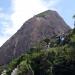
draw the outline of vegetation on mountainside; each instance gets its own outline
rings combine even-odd
[[[66,40],[69,39],[71,40],[68,40],[68,43],[65,41],[64,40],[65,44],[57,44],[56,41],[53,41],[54,44],[55,44],[57,45],[52,45],[50,48],[46,48],[44,51],[43,48],[39,48],[38,49],[39,45],[38,47],[34,48],[31,49],[35,49],[31,51],[26,54],[24,54],[18,58],[9,63],[6,70],[7,70],[7,75],[11,75],[11,72],[16,68],[18,68],[17,75],[75,75],[75,34],[74,29],[68,36],[67,34]],[[42,40],[48,44],[50,42],[47,42],[51,40],[48,39],[44,39],[46,40]],[[42,45],[43,44],[38,43],[41,45]],[[40,46],[41,47],[43,46]]]

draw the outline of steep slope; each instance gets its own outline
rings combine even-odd
[[[17,31],[18,32],[14,34],[10,39],[6,41],[0,49],[0,64],[6,64],[11,60],[14,58],[18,57],[19,56],[27,51],[36,44],[36,43],[45,38],[49,38],[55,35],[57,35],[61,33],[65,33],[69,31],[70,29],[70,28],[59,15],[56,11],[49,10],[47,11],[46,11],[37,15],[25,22],[21,28]]]
[[[3,72],[5,71],[6,73],[5,75],[75,75],[75,32],[70,32],[69,35],[68,34],[64,40],[64,43],[66,44],[61,43],[63,44],[59,44],[56,42],[54,42],[54,44],[58,44],[58,45],[51,47],[45,50],[38,48],[40,50],[35,49],[34,51],[31,51],[22,55],[16,59],[13,60],[7,65],[6,72],[5,69],[2,71],[2,66],[0,71],[2,74],[3,75],[4,75]],[[65,41],[68,40],[68,42]]]

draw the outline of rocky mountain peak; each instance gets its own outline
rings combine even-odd
[[[61,33],[61,34],[64,33],[68,32],[70,29],[70,28],[65,22],[59,15],[56,11],[48,10],[44,12],[37,15],[36,15],[24,23],[22,27],[17,31],[18,32],[14,34],[11,38],[6,41],[0,49],[0,64],[3,65],[1,64],[6,64],[12,60],[14,58],[16,58],[22,54],[26,52],[32,47],[39,41],[40,41],[45,38],[49,38],[55,35],[57,35]]]

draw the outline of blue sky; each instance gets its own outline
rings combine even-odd
[[[69,26],[73,28],[73,21],[72,17],[74,13],[75,15],[75,0],[0,0],[0,46],[8,39],[21,27],[24,22],[33,16],[39,13],[49,9],[54,10],[56,10],[64,19]]]

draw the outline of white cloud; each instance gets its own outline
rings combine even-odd
[[[11,26],[11,19],[10,21],[11,17],[10,19],[11,15],[4,12],[3,13],[3,9],[1,7],[0,9],[0,47],[11,35],[10,31],[11,29],[10,24]]]
[[[11,29],[8,24],[10,23],[8,22],[3,21],[3,22],[0,23],[4,25],[1,26],[0,24],[1,31],[0,29],[0,47],[8,38],[9,40],[10,35],[11,37],[11,31],[10,33]],[[2,28],[1,29],[1,27],[2,27]]]
[[[10,34],[10,33],[9,29],[10,31],[12,26],[10,25],[12,25],[11,22],[11,15],[9,15],[3,12],[2,13],[1,11],[0,16],[1,22],[0,20],[1,28],[2,30],[0,32],[2,32],[4,36],[5,35]],[[9,31],[9,32],[8,33],[8,31]]]
[[[4,18],[5,14],[2,12],[0,12],[0,18]]]
[[[5,17],[5,13],[4,13],[2,8],[0,6],[0,19]]]
[[[20,27],[25,21],[33,16],[38,13],[43,11],[47,9],[45,6],[43,6],[41,2],[39,1],[41,0],[12,0],[14,7],[13,5],[14,9],[13,8],[14,12],[12,15],[12,18],[13,24],[16,29]]]
[[[23,24],[26,20],[39,13],[48,9],[54,9],[55,5],[58,3],[59,3],[60,0],[48,0],[47,5],[45,0],[44,1],[42,0],[12,0],[12,3],[13,13],[11,17],[13,25],[13,32],[17,32],[15,31],[18,30]]]
[[[0,46],[4,45],[2,44],[5,43],[5,41],[10,37],[4,37],[0,36]]]

